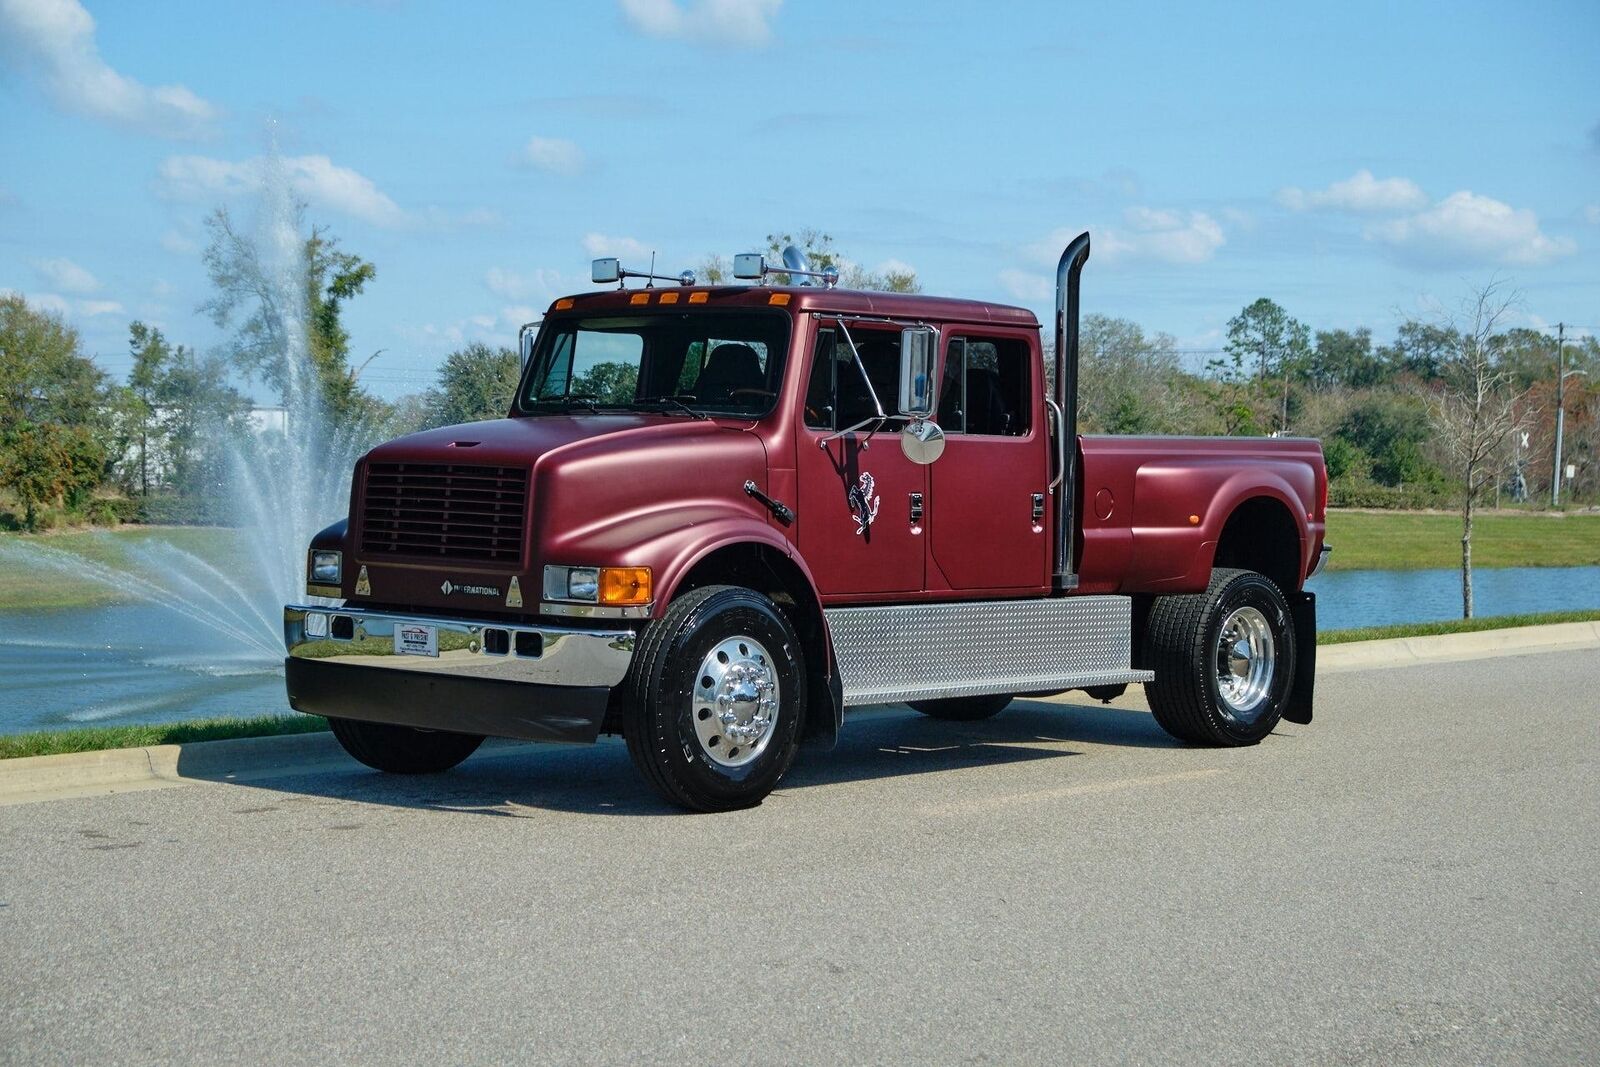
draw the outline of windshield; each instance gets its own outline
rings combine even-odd
[[[618,409],[760,417],[772,410],[779,391],[790,329],[789,317],[781,313],[726,313],[705,311],[665,315],[627,315],[547,321],[521,389],[518,407],[525,414]]]

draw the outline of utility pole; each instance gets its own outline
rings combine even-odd
[[[1559,505],[1560,488],[1562,472],[1562,459],[1564,424],[1564,383],[1566,375],[1564,364],[1564,322],[1558,324],[1558,371],[1556,393],[1556,412],[1551,493],[1551,505],[1553,509]]]

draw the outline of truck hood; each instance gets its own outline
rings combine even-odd
[[[345,595],[357,603],[395,604],[465,613],[517,612],[537,611],[544,564],[661,566],[659,560],[638,558],[636,546],[731,508],[758,509],[741,490],[747,478],[766,484],[766,452],[744,423],[647,413],[526,417],[470,423],[416,433],[376,446],[356,467],[349,535],[354,560],[368,573],[369,592],[363,595],[347,572]],[[495,548],[491,557],[477,550],[487,543]]]

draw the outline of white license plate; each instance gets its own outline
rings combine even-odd
[[[397,625],[394,631],[394,650],[397,655],[411,655],[437,658],[439,654],[438,647],[438,630],[437,626],[407,623]]]

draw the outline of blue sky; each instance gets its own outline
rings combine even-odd
[[[1220,346],[1225,321],[1256,296],[1269,295],[1315,328],[1370,326],[1381,336],[1497,275],[1521,290],[1523,322],[1600,324],[1600,6],[1592,2],[1413,4],[1109,4],[748,0],[588,0],[582,3],[101,3],[72,0],[0,0],[0,285],[64,313],[109,372],[125,375],[127,321],[139,317],[196,346],[221,340],[195,308],[206,296],[201,219],[222,202],[249,218],[251,177],[273,137],[312,219],[378,266],[377,280],[347,314],[357,357],[381,350],[365,379],[385,397],[424,389],[445,354],[471,339],[512,343],[517,325],[564,291],[588,288],[587,260],[603,253],[678,270],[712,254],[754,249],[771,230],[820,227],[862,265],[911,264],[929,292],[1009,301],[1047,312],[1051,269],[1065,238],[1085,227],[1095,234],[1084,308],[1132,318],[1195,351]]]

